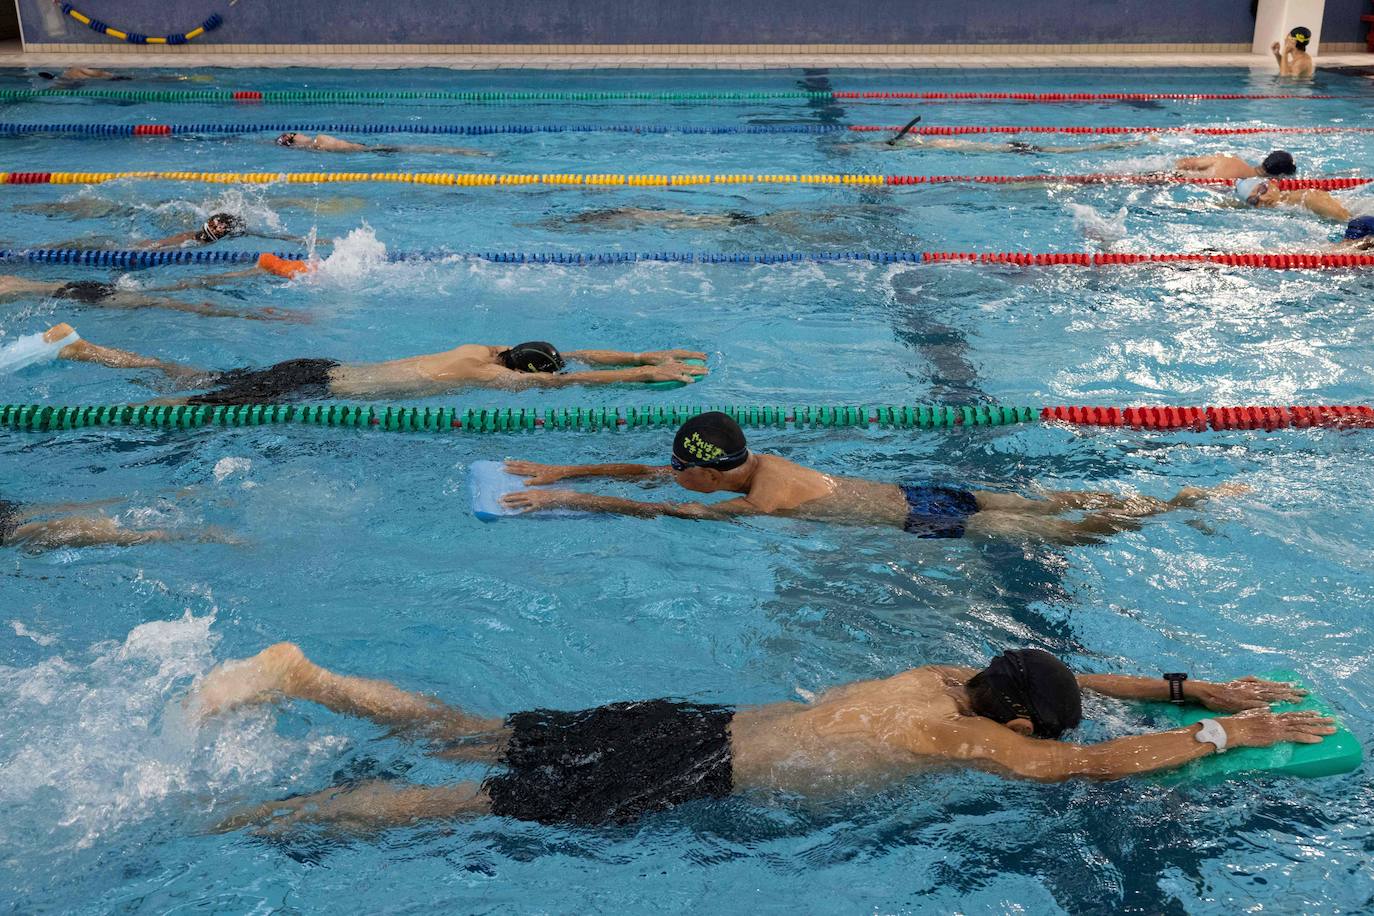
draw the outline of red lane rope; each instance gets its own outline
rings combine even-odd
[[[1269,430],[1318,427],[1361,428],[1374,427],[1374,408],[1362,405],[1277,406],[1196,407],[1144,407],[1058,406],[1041,408],[1040,418],[1045,422],[1057,422],[1083,426],[1130,427],[1142,429],[1247,430]]]
[[[1093,135],[1160,134],[1164,133],[1212,136],[1283,134],[1374,133],[1374,127],[1342,126],[1280,127],[1185,127],[1051,126],[929,126],[913,128],[908,133],[930,136],[1033,133]],[[895,132],[903,126],[849,125],[848,130],[855,132]]]
[[[1220,187],[1231,187],[1236,182],[1232,179],[1208,178],[1162,174],[1114,173],[1094,173],[1075,175],[1046,174],[1032,175],[946,175],[932,176],[910,175],[884,175],[884,183],[890,185],[906,185],[952,183],[1012,184],[1035,183],[1089,184],[1111,183],[1126,184],[1181,184]],[[1374,178],[1352,177],[1344,178],[1283,179],[1272,182],[1282,190],[1340,190],[1353,188],[1374,182]]]
[[[1179,263],[1210,264],[1250,268],[1285,269],[1316,269],[1374,267],[1374,254],[1352,253],[1301,253],[1279,254],[1257,253],[1097,253],[958,252],[922,252],[923,263],[960,262],[1007,264],[1019,266],[1121,266],[1143,264]]]
[[[1036,102],[1177,100],[1181,101],[1222,100],[1308,99],[1326,99],[1351,98],[1356,96],[1300,94],[1173,93],[1056,93],[964,92],[837,92],[831,93],[834,99],[859,100],[905,99],[910,100],[1003,100]]]

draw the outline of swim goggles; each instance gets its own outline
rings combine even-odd
[[[723,465],[730,465],[738,462],[749,454],[747,447],[736,452],[728,454],[706,461],[684,461],[675,454],[670,456],[670,465],[674,471],[684,471],[690,467],[717,468]]]
[[[276,144],[285,147],[294,147],[300,134],[293,132],[281,134],[276,140]]]
[[[1268,182],[1262,182],[1257,185],[1250,195],[1247,196],[1246,201],[1247,206],[1252,207],[1257,207],[1263,195],[1268,192],[1270,186]]]

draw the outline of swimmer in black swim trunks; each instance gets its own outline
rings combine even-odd
[[[96,512],[100,507],[124,503],[123,498],[52,504],[20,503],[0,498],[0,547],[18,546],[30,552],[67,547],[108,546],[125,546],[179,540],[218,541],[233,543],[233,539],[212,528],[195,531],[177,531],[158,529],[131,529],[122,527],[117,521]]]
[[[111,309],[132,309],[157,308],[203,315],[209,317],[229,317],[256,320],[302,320],[298,317],[270,308],[255,309],[223,306],[207,302],[189,302],[173,298],[151,295],[141,290],[123,290],[111,283],[91,281],[32,281],[13,275],[0,275],[0,304],[22,300],[51,298]]]
[[[278,146],[293,149],[329,152],[417,153],[426,154],[457,155],[475,157],[492,155],[482,150],[458,147],[416,146],[369,146],[345,140],[322,133],[314,136],[297,132],[286,132],[277,137],[275,142]]]
[[[865,147],[885,151],[899,151],[905,148],[917,147],[957,152],[1006,152],[1024,154],[1070,154],[1129,148],[1153,141],[1152,137],[1124,138],[1081,145],[1043,145],[1021,140],[985,141],[935,135],[922,135],[916,132],[906,134],[894,144],[884,140],[865,143]]]
[[[183,391],[213,387],[207,393],[160,399],[155,403],[204,405],[273,404],[325,399],[351,400],[434,395],[465,387],[520,388],[672,381],[688,383],[709,373],[704,365],[689,365],[682,360],[705,360],[706,353],[679,349],[634,353],[605,350],[569,351],[566,357],[598,368],[567,373],[565,355],[546,342],[532,341],[513,346],[461,345],[448,351],[376,363],[348,364],[328,359],[293,359],[264,368],[209,371],[98,345],[82,339],[61,349],[58,358],[124,369],[155,369],[165,374]],[[58,341],[74,329],[61,323],[46,331],[47,340]]]
[[[453,819],[495,815],[521,820],[586,827],[625,823],[690,802],[719,799],[737,792],[782,793],[820,797],[890,783],[925,771],[971,766],[1011,777],[1052,783],[1076,778],[1115,779],[1173,768],[1231,747],[1267,747],[1282,742],[1317,743],[1335,732],[1333,720],[1313,711],[1270,714],[1269,704],[1300,700],[1306,691],[1252,677],[1219,684],[1189,678],[1181,681],[1182,700],[1225,714],[1208,721],[1222,733],[1203,735],[1204,723],[1084,745],[1060,739],[1082,721],[1082,690],[1125,700],[1169,700],[1172,684],[1161,677],[1077,674],[1047,652],[1033,649],[1007,651],[982,668],[924,665],[887,678],[837,686],[808,703],[786,702],[736,707],[659,699],[613,704],[576,712],[532,710],[500,718],[479,716],[378,680],[340,675],[314,664],[294,645],[280,642],[251,658],[224,664],[205,677],[188,705],[202,717],[223,713],[241,705],[281,698],[316,702],[335,712],[368,718],[395,734],[432,743],[438,756],[500,767],[483,781],[440,786],[376,780],[268,803],[223,820],[220,831],[250,826],[277,832],[298,823],[324,822],[363,832],[433,819]]]
[[[717,503],[653,503],[565,490],[531,489],[504,496],[505,506],[524,511],[559,508],[647,517],[664,515],[687,519],[730,520],[752,515],[773,515],[844,524],[896,526],[921,538],[993,537],[1030,538],[1061,544],[1091,543],[1116,532],[1138,529],[1145,518],[1196,504],[1207,497],[1236,495],[1250,488],[1233,483],[1209,489],[1186,487],[1170,500],[1092,492],[1052,491],[1033,497],[930,485],[900,485],[826,474],[771,455],[750,452],[741,428],[726,413],[707,412],[682,424],[674,438],[669,467],[631,464],[579,465],[546,465],[525,461],[506,461],[506,469],[536,487],[574,478],[593,477],[650,482],[673,480],[682,487],[699,493],[732,492],[744,495]],[[1081,511],[1077,519],[1062,516]]]

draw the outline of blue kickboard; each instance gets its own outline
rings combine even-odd
[[[1270,773],[1305,778],[1316,778],[1337,775],[1358,769],[1362,761],[1362,748],[1357,738],[1337,721],[1337,732],[1316,744],[1281,743],[1267,748],[1235,748],[1194,761],[1174,772],[1161,774],[1164,782],[1191,781],[1215,781],[1257,773]],[[1193,705],[1183,706],[1166,703],[1148,703],[1147,707],[1156,719],[1169,723],[1171,728],[1189,725],[1205,718],[1216,718],[1226,715]],[[1314,694],[1310,694],[1300,702],[1276,704],[1271,708],[1277,713],[1310,709],[1334,716],[1329,705]],[[1300,678],[1292,671],[1280,670],[1257,675],[1263,679],[1301,684]]]
[[[489,461],[474,461],[469,468],[468,482],[473,514],[481,521],[488,522],[507,517],[522,516],[533,518],[555,518],[590,517],[593,513],[563,509],[553,509],[530,513],[524,513],[504,506],[499,502],[504,495],[532,488],[527,485],[523,479],[506,471],[503,462]]]

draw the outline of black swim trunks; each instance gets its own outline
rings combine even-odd
[[[733,788],[730,724],[734,714],[732,707],[653,700],[614,704],[577,712],[537,710],[513,714],[506,720],[513,733],[500,762],[507,770],[484,781],[494,814],[544,823],[590,826],[631,822],[645,814],[661,811],[695,799],[728,797]]]
[[[116,288],[114,284],[91,281],[73,281],[65,284],[57,289],[53,294],[55,298],[91,304],[100,302],[110,298],[115,294]]]
[[[338,361],[323,359],[296,359],[282,362],[263,369],[237,369],[216,374],[209,384],[217,386],[214,390],[188,398],[187,403],[192,405],[225,406],[249,404],[278,404],[304,400],[318,400],[330,397],[330,371],[339,365]]]
[[[7,544],[16,532],[21,523],[21,504],[8,500],[0,499],[0,546]]]
[[[1043,152],[1042,148],[1034,144],[1024,141],[1008,141],[1008,150],[1012,152],[1026,154]]]
[[[759,223],[758,217],[743,211],[733,211],[726,211],[724,214],[732,226],[746,225],[755,225]]]
[[[908,514],[903,527],[905,531],[923,538],[959,538],[964,535],[966,519],[978,511],[976,499],[972,492],[954,488],[934,486],[902,485],[901,489],[908,503]]]

